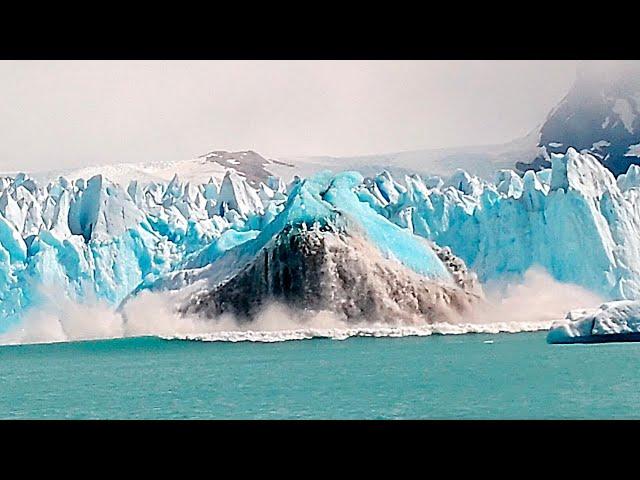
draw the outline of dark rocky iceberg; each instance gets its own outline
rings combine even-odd
[[[229,250],[208,264],[191,264],[160,279],[145,288],[166,292],[178,313],[214,319],[229,313],[239,321],[251,321],[266,306],[273,302],[289,306],[301,315],[322,311],[334,312],[341,320],[352,322],[382,322],[390,324],[421,324],[456,320],[483,296],[475,276],[446,248],[442,249],[379,215],[369,204],[357,197],[363,181],[361,175],[351,172],[333,176],[327,173],[299,182],[291,191],[284,210],[253,239]]]
[[[360,235],[353,235],[329,226],[307,229],[303,226],[287,226],[268,247],[261,250],[249,265],[227,281],[216,286],[199,292],[180,308],[181,313],[202,315],[213,318],[229,312],[240,320],[249,321],[267,304],[274,301],[302,311],[329,310],[345,320],[356,322],[375,321],[390,323],[429,323],[451,321],[470,310],[473,303],[481,297],[474,276],[469,274],[461,261],[452,256],[448,250],[440,250],[441,256],[457,279],[451,284],[439,282],[420,275],[397,262],[383,257],[378,250]]]

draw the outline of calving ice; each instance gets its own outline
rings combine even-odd
[[[640,169],[634,165],[617,178],[590,154],[569,149],[564,155],[552,155],[552,168],[522,175],[502,169],[492,183],[459,171],[449,178],[413,176],[395,180],[387,171],[366,179],[356,172],[322,173],[286,184],[273,175],[251,185],[240,172],[228,171],[220,183],[215,177],[201,183],[183,182],[176,174],[170,182],[133,180],[122,186],[99,174],[89,179],[56,179],[43,186],[23,173],[0,181],[0,330],[15,328],[25,316],[52,301],[49,289],[55,285],[57,296],[80,304],[98,302],[122,313],[144,293],[159,292],[174,315],[219,321],[221,316],[231,315],[246,326],[273,300],[308,315],[327,310],[349,324],[375,323],[388,325],[463,324],[485,300],[480,282],[516,281],[534,266],[543,267],[556,281],[578,285],[608,300],[633,299],[640,297],[640,215],[637,199],[640,189]]]
[[[251,321],[267,301],[277,301],[304,311],[329,310],[348,322],[371,322],[430,323],[449,320],[469,309],[480,296],[474,277],[463,264],[452,256],[430,246],[427,241],[390,222],[358,197],[358,191],[363,182],[362,175],[351,172],[334,175],[327,173],[297,182],[292,186],[282,212],[265,226],[257,236],[225,252],[215,262],[199,263],[175,270],[145,287],[157,291],[164,291],[182,313],[203,315],[213,318],[229,312],[242,320]]]

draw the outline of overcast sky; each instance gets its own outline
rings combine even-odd
[[[44,170],[109,163],[190,159],[213,149],[236,150],[252,149],[269,156],[302,155],[355,155],[437,147],[489,144],[508,141],[528,133],[566,93],[575,77],[576,61],[173,61],[1,61],[0,66],[0,171],[23,170]]]

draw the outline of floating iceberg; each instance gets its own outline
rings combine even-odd
[[[640,341],[640,301],[623,300],[602,304],[599,308],[591,310],[578,310],[569,312],[564,320],[553,324],[547,336],[547,342],[554,344],[579,343],[596,343],[619,342]]]

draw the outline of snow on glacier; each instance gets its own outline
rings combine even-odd
[[[63,297],[75,300],[94,298],[115,306],[133,292],[148,288],[161,279],[186,269],[224,270],[229,260],[221,262],[226,252],[238,249],[248,258],[286,222],[295,219],[334,221],[339,216],[351,219],[382,252],[420,273],[437,276],[444,280],[447,274],[431,249],[417,240],[416,235],[450,248],[484,281],[521,276],[533,266],[543,266],[556,280],[580,285],[608,299],[640,299],[640,168],[633,166],[616,180],[594,157],[570,148],[565,155],[552,155],[552,169],[526,172],[522,177],[509,170],[500,170],[492,184],[460,170],[449,178],[410,176],[395,180],[387,171],[368,179],[354,172],[335,175],[324,173],[286,185],[275,176],[254,188],[236,172],[227,172],[221,182],[215,178],[184,182],[176,174],[169,182],[135,181],[120,186],[99,174],[87,180],[58,178],[42,186],[25,174],[0,179],[0,331],[19,321],[24,312],[45,302],[43,290],[53,286]]]

